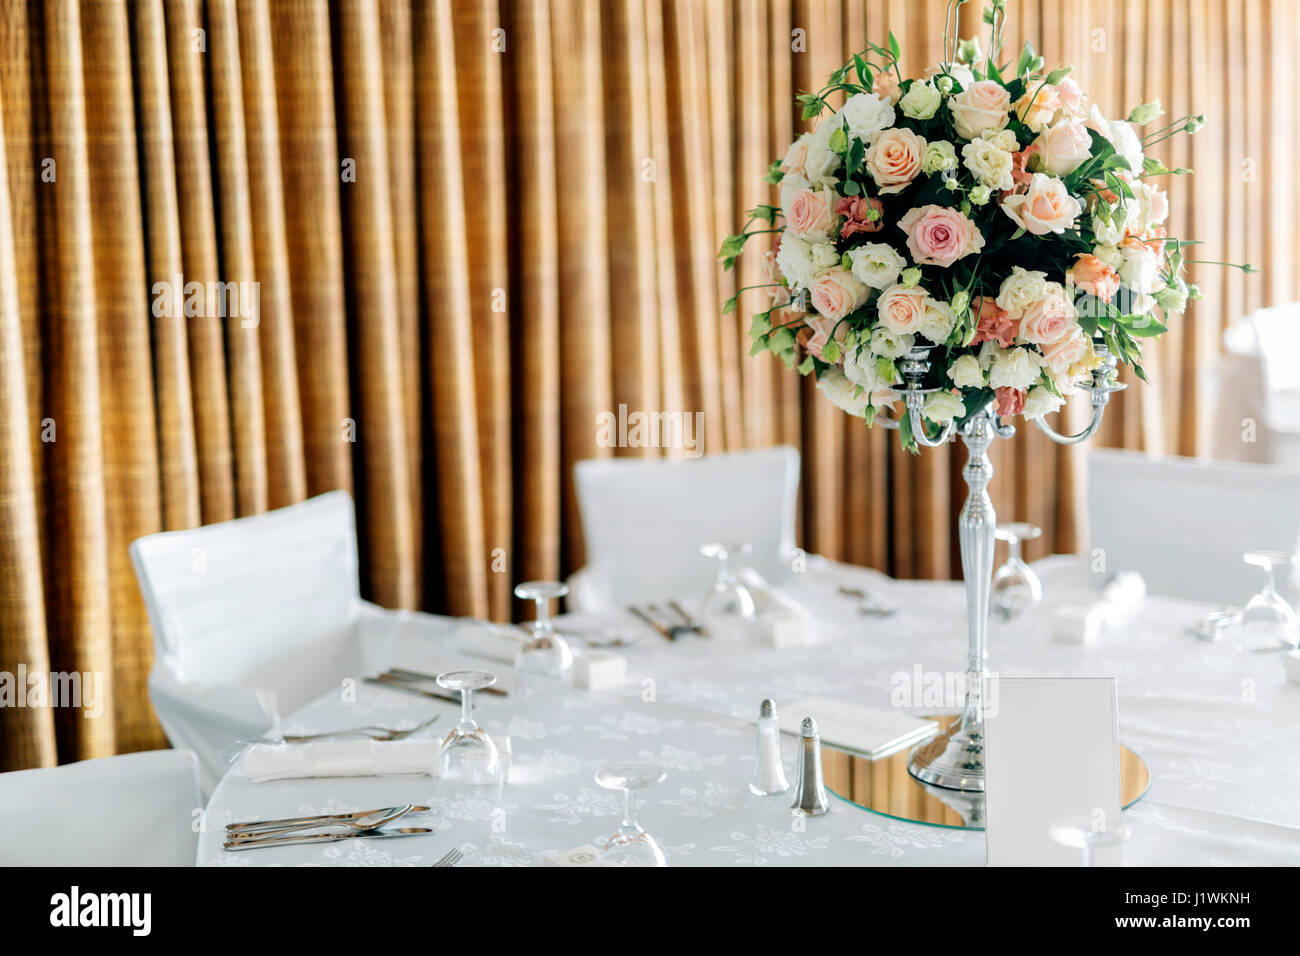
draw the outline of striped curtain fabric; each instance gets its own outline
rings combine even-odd
[[[803,125],[792,101],[866,43],[896,32],[908,72],[921,73],[939,54],[944,0],[64,0],[0,1],[0,673],[74,671],[105,675],[109,692],[101,718],[44,706],[0,706],[0,770],[43,765],[161,744],[145,692],[152,640],[126,550],[136,536],[256,513],[339,487],[357,496],[366,595],[385,605],[509,619],[514,581],[566,574],[584,561],[571,466],[589,456],[677,454],[671,449],[604,447],[597,416],[615,410],[703,412],[705,452],[788,442],[804,453],[801,542],[808,549],[909,577],[959,574],[954,523],[963,495],[960,448],[905,455],[881,432],[847,419],[771,356],[747,358],[749,314],[763,308],[763,290],[747,292],[733,315],[718,307],[739,286],[762,281],[762,249],[722,274],[713,255],[749,207],[772,198],[760,177]],[[1172,181],[1173,234],[1205,239],[1201,258],[1255,262],[1263,276],[1196,269],[1205,296],[1151,353],[1152,387],[1133,387],[1111,406],[1102,443],[1192,455],[1206,448],[1211,398],[1201,386],[1224,324],[1255,307],[1296,298],[1297,136],[1294,96],[1300,17],[1292,0],[1010,0],[1009,54],[1029,38],[1051,64],[1068,63],[1110,116],[1159,96],[1171,115],[1203,111],[1207,130],[1161,144],[1157,156],[1198,172]],[[1030,556],[1077,547],[1080,455],[1027,431],[998,449],[992,495],[1002,515],[1045,527]],[[209,306],[187,310],[186,283],[257,291],[256,319]],[[963,36],[980,30],[978,2],[961,8]]]

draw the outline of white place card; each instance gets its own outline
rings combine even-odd
[[[803,717],[810,716],[815,720],[822,743],[877,759],[924,741],[936,733],[939,725],[935,722],[894,710],[872,708],[823,697],[810,697],[788,704],[777,701],[777,708],[782,720],[782,732],[798,736]]]
[[[1119,824],[1121,809],[1121,786],[1115,679],[1111,678],[1054,679],[990,678],[984,695],[990,709],[985,719],[986,807],[987,862],[991,866],[1080,866],[1084,851],[1056,843],[1051,834],[1052,827],[1060,825],[1112,827]],[[1098,847],[1093,854],[1094,866],[1119,866],[1121,861],[1120,845]]]

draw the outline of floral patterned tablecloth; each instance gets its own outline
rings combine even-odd
[[[965,659],[965,594],[959,582],[896,582],[873,573],[824,562],[785,589],[816,614],[816,644],[781,649],[697,639],[667,643],[656,636],[628,649],[629,679],[616,690],[569,692],[541,700],[483,697],[475,710],[488,731],[511,738],[511,776],[500,800],[451,794],[436,778],[420,777],[313,779],[254,783],[232,768],[209,802],[198,854],[199,865],[428,865],[454,846],[465,852],[464,865],[538,865],[551,853],[602,842],[619,824],[622,798],[595,785],[592,774],[605,760],[633,758],[658,762],[668,771],[666,781],[643,794],[639,820],[664,846],[670,865],[982,865],[983,834],[893,821],[833,798],[830,814],[807,821],[790,817],[787,797],[756,798],[746,789],[754,762],[754,715],[763,697],[789,702],[815,694],[887,708],[896,674],[961,669]],[[1132,834],[1125,848],[1126,865],[1300,865],[1300,686],[1288,683],[1277,655],[1240,653],[1228,645],[1201,643],[1183,632],[1206,609],[1198,604],[1148,597],[1136,619],[1083,646],[1052,642],[1041,616],[992,628],[991,657],[995,670],[1009,676],[1115,676],[1119,687],[1121,740],[1144,756],[1154,776],[1149,794],[1125,815]],[[431,836],[232,852],[220,848],[226,822],[404,804],[428,805],[431,812],[406,818],[407,825],[431,827]],[[361,724],[410,725],[440,711],[446,714],[429,732],[444,731],[456,715],[454,707],[379,687],[351,684],[319,698],[286,723],[285,731],[328,729]],[[508,666],[463,655],[449,645],[407,647],[400,662],[421,670],[467,665],[500,672],[504,687],[511,684]],[[894,618],[863,617],[837,587],[848,581],[901,608]],[[793,774],[796,740],[783,734],[788,774]],[[575,616],[571,627],[591,627],[600,619]],[[609,626],[628,634],[634,625],[621,620]],[[781,712],[787,727],[803,715]]]

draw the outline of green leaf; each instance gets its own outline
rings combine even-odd
[[[798,371],[800,375],[808,375],[814,368],[814,360],[810,354],[799,364]]]
[[[829,138],[828,145],[829,149],[833,152],[841,155],[846,151],[848,144],[848,139],[846,131],[842,127],[833,130]]]
[[[1052,86],[1057,84],[1072,72],[1073,68],[1068,66],[1059,68],[1049,73],[1045,81]]]
[[[870,91],[872,86],[872,74],[868,66],[860,54],[855,53],[853,59],[857,75],[860,82]]]
[[[1033,47],[1030,42],[1026,42],[1018,60],[1015,74],[1019,77],[1025,76],[1030,63],[1034,60],[1035,56]]]
[[[793,350],[796,341],[795,334],[787,327],[783,326],[774,330],[769,337],[770,348],[774,351],[783,352]]]
[[[758,313],[753,316],[751,326],[748,334],[755,339],[765,336],[771,330],[770,313],[765,311],[764,313]]]
[[[895,61],[899,61],[901,54],[901,47],[893,32],[890,30],[888,37],[889,49],[892,56]]]
[[[895,366],[893,360],[883,357],[877,357],[875,364],[876,375],[886,383],[894,382],[897,378],[897,371]]]
[[[737,296],[734,296],[724,302],[722,310],[722,314],[726,315],[735,311],[737,304]]]
[[[749,353],[750,358],[768,350],[768,341],[766,337],[761,337],[756,339]]]
[[[860,186],[856,181],[848,180],[843,184],[843,193],[848,196],[858,196],[860,192]]]

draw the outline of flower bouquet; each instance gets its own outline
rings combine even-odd
[[[729,269],[754,234],[781,233],[766,270],[774,305],[752,319],[753,355],[768,349],[817,379],[818,388],[841,409],[872,423],[881,409],[893,405],[906,356],[928,358],[927,391],[919,420],[941,426],[995,407],[997,415],[1039,419],[1059,408],[1078,383],[1112,355],[1143,379],[1141,341],[1166,332],[1165,319],[1199,294],[1183,277],[1187,240],[1167,236],[1168,198],[1155,179],[1190,172],[1166,167],[1143,150],[1178,132],[1196,133],[1204,117],[1189,116],[1152,128],[1162,111],[1159,102],[1141,104],[1121,120],[1108,120],[1063,67],[1050,71],[1029,43],[1013,63],[999,64],[1005,15],[1003,0],[994,0],[984,14],[992,32],[986,56],[977,40],[944,39],[944,61],[921,78],[905,79],[899,69],[899,44],[891,32],[886,47],[872,44],[831,75],[826,88],[798,96],[806,121],[843,102],[772,164],[766,179],[780,189],[780,205],[759,204],[740,233],[724,239],[719,256]],[[906,414],[897,419],[904,447],[917,447],[912,423]],[[950,0],[949,19],[964,0]],[[734,311],[740,292],[723,306]]]

